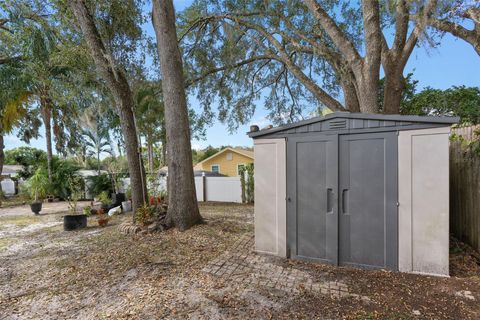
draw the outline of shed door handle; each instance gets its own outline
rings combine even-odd
[[[342,197],[341,201],[342,207],[342,213],[345,214],[347,213],[348,192],[349,190],[347,189],[343,189],[342,192]]]
[[[332,202],[333,204],[332,198],[333,194],[333,190],[331,188],[327,188],[327,213],[332,213],[333,209]]]

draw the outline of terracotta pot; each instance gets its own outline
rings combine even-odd
[[[107,219],[99,219],[97,220],[100,227],[105,227],[108,223],[109,220]]]

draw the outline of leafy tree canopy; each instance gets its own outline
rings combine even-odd
[[[401,112],[404,114],[429,115],[443,115],[456,116],[460,117],[460,124],[475,125],[480,123],[480,88],[476,87],[455,86],[445,90],[435,89],[428,87],[416,94],[402,104]]]

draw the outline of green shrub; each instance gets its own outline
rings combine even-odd
[[[52,182],[50,188],[48,192],[59,198],[64,199],[68,199],[72,194],[72,186],[70,185],[70,181],[76,174],[76,173],[80,168],[73,160],[69,159],[61,159],[55,156],[52,163]],[[83,192],[85,186],[83,179],[79,179],[76,183]]]
[[[110,199],[109,192],[108,194],[105,190],[98,195],[98,200],[103,204],[108,206],[112,204],[112,200]]]
[[[49,183],[48,179],[47,174],[43,169],[39,168],[35,172],[29,179],[27,183],[29,188],[31,198],[36,202],[44,198],[49,188]]]
[[[91,209],[93,209],[89,206],[87,206],[83,208],[83,214],[87,216],[88,218],[91,214]]]
[[[253,203],[254,201],[254,165],[252,164],[247,164],[249,165],[242,166],[240,169],[241,194],[242,202],[243,203]]]
[[[105,193],[110,194],[113,192],[113,188],[112,181],[109,176],[108,174],[99,174],[101,175],[89,177],[91,183],[89,187],[89,192],[94,195],[99,195],[103,192],[107,192]]]
[[[135,214],[135,218],[136,222],[141,224],[145,226],[146,225],[149,223],[154,216],[154,212],[150,206],[148,205],[143,205],[142,207],[138,208]]]

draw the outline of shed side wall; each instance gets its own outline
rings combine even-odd
[[[254,139],[255,195],[255,250],[259,252],[267,253],[279,256],[286,257],[286,159],[286,144],[284,139]]]
[[[398,143],[399,179],[399,270],[405,272],[424,273],[428,274],[449,275],[449,154],[448,150],[450,127],[407,131],[400,131]]]

